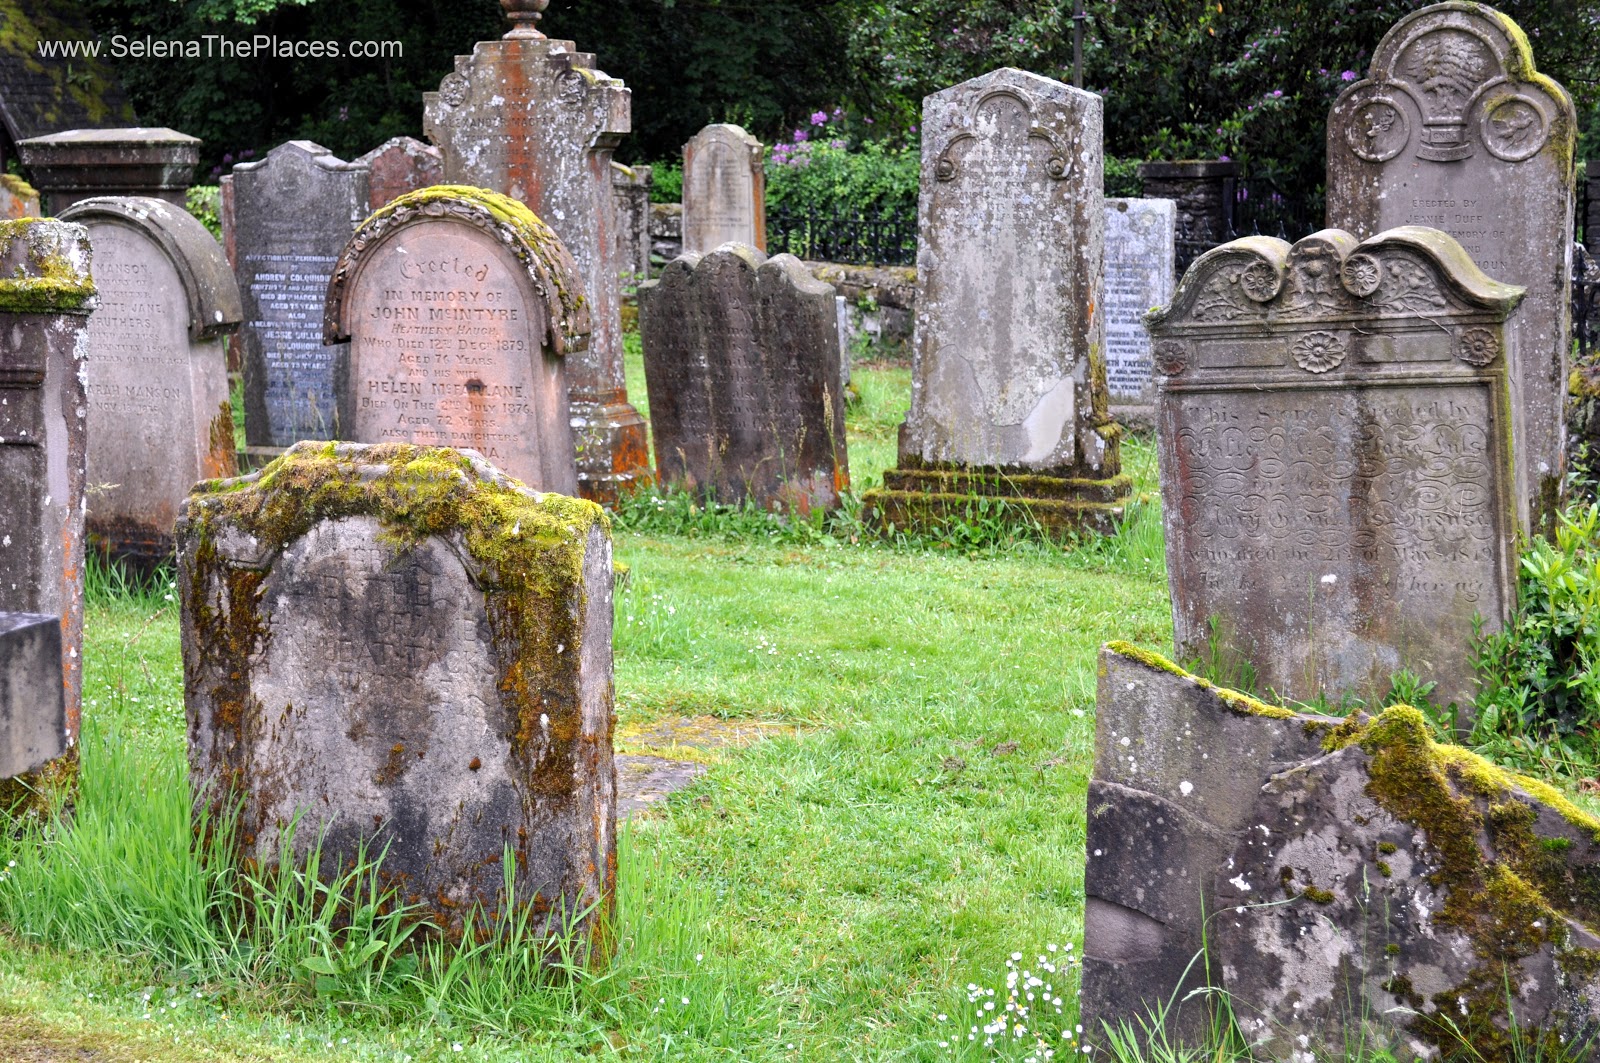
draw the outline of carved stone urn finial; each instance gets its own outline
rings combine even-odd
[[[527,38],[544,39],[545,35],[538,30],[536,24],[540,20],[542,12],[547,8],[550,0],[499,0],[506,16],[512,22],[512,29],[504,35],[506,39]]]

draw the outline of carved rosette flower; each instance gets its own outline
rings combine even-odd
[[[1329,332],[1313,332],[1305,335],[1295,342],[1291,351],[1295,361],[1301,368],[1313,373],[1324,373],[1342,364],[1346,355],[1345,345],[1337,335]]]
[[[1282,278],[1278,270],[1266,261],[1256,261],[1244,269],[1240,276],[1240,284],[1248,297],[1259,303],[1264,303],[1275,297],[1281,288]]]
[[[1460,360],[1476,367],[1485,367],[1492,363],[1500,354],[1501,347],[1498,337],[1488,328],[1474,328],[1466,331],[1460,338],[1457,355]]]
[[[471,85],[467,78],[455,72],[446,75],[439,85],[439,98],[446,105],[453,108],[458,107],[465,103],[470,95]]]
[[[1152,352],[1153,364],[1158,371],[1165,375],[1176,375],[1182,373],[1188,365],[1188,350],[1182,342],[1167,340],[1156,344]]]
[[[1342,280],[1346,289],[1357,296],[1364,298],[1374,293],[1378,288],[1383,278],[1383,272],[1381,264],[1377,258],[1368,254],[1355,254],[1346,259],[1342,268]]]

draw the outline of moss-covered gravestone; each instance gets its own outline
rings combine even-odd
[[[760,507],[800,513],[837,507],[849,481],[834,287],[816,279],[793,255],[767,256],[751,248],[731,243],[705,256],[689,252],[668,265],[659,281],[640,286],[641,333],[658,469],[661,480],[729,505],[750,501]]]
[[[1166,1037],[1196,1047],[1204,1044],[1216,1007],[1224,994],[1256,1060],[1311,1061],[1355,1043],[1402,1059],[1572,1059],[1559,1046],[1592,1043],[1600,1027],[1600,825],[1547,785],[1502,770],[1462,748],[1433,742],[1421,712],[1403,705],[1346,720],[1291,712],[1218,687],[1125,644],[1112,643],[1100,653],[1094,773],[1088,788],[1082,1013],[1086,1035],[1103,1045],[1102,1023],[1139,1025],[1163,1007]]]
[[[1291,245],[1269,237],[1249,237],[1209,251],[1189,268],[1170,307],[1152,312],[1161,482],[1176,643],[1185,660],[1218,653],[1226,670],[1248,661],[1261,688],[1292,699],[1383,696],[1394,673],[1407,669],[1436,684],[1436,700],[1470,705],[1475,686],[1470,651],[1476,629],[1498,630],[1513,602],[1516,523],[1506,321],[1523,291],[1486,278],[1452,237],[1432,228],[1402,227],[1361,242],[1346,232],[1325,230]]]
[[[572,260],[556,235],[520,202],[482,189],[441,185],[403,195],[362,223],[336,263],[328,290],[324,339],[342,351],[334,379],[342,435],[357,442],[406,442],[474,448],[506,472],[537,489],[578,494],[565,368],[566,358],[589,343],[590,316]]]
[[[162,200],[146,197],[106,197],[81,200],[61,215],[88,228],[94,252],[93,270],[100,306],[90,320],[88,357],[89,423],[88,477],[95,489],[89,501],[88,530],[102,549],[152,562],[166,559],[172,551],[172,529],[179,507],[195,482],[235,473],[235,442],[224,343],[241,322],[240,292],[222,249],[197,219]]]
[[[65,737],[70,756],[55,762],[70,773],[80,719],[84,565],[83,517],[87,405],[82,362],[87,351],[86,325],[95,300],[88,235],[82,226],[53,220],[30,219],[0,223],[0,611],[55,615],[60,618],[61,677],[65,709]]]
[[[1431,6],[1400,19],[1376,46],[1366,78],[1348,87],[1334,104],[1327,123],[1327,224],[1366,237],[1400,225],[1427,225],[1452,234],[1489,276],[1526,288],[1526,299],[1507,325],[1519,516],[1530,530],[1551,528],[1559,509],[1566,432],[1564,406],[1570,343],[1571,254],[1577,175],[1574,159],[1578,124],[1573,102],[1561,85],[1537,71],[1528,38],[1509,17],[1482,3],[1449,2]]]
[[[238,807],[238,858],[269,867],[278,863],[291,824],[297,859],[323,834],[324,873],[352,857],[362,842],[373,854],[388,846],[382,877],[424,919],[455,933],[474,909],[492,917],[506,914],[503,855],[514,859],[516,903],[544,919],[573,919],[594,941],[611,903],[615,857],[611,631],[613,574],[608,520],[596,504],[526,489],[468,450],[304,442],[255,475],[198,485],[178,524],[183,649],[191,776],[199,809],[215,818]]]
[[[924,100],[912,405],[900,432],[897,468],[884,473],[884,487],[866,495],[868,521],[907,529],[994,511],[1006,500],[1004,515],[1058,532],[1084,526],[1109,530],[1131,485],[1120,473],[1119,431],[1110,421],[1106,386],[1102,100],[1094,94],[1021,70],[1004,68],[930,95]]]

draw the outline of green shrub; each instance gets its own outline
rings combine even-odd
[[[771,147],[766,168],[766,195],[768,209],[866,216],[864,217],[916,215],[920,170],[920,149],[915,143],[897,144],[881,140],[864,140],[852,147],[844,132],[845,115],[836,109],[831,113],[820,111],[811,114],[811,126],[794,129],[785,140]]]
[[[681,160],[668,160],[650,164],[652,173],[650,199],[652,203],[680,203],[682,198],[683,169]]]
[[[1600,751],[1600,506],[1589,504],[1570,507],[1560,520],[1553,543],[1540,536],[1522,555],[1518,570],[1517,597],[1510,621],[1502,631],[1483,636],[1477,647],[1477,668],[1480,682],[1473,744],[1490,747],[1497,759],[1551,763],[1592,762]]]
[[[186,210],[207,228],[216,239],[222,240],[219,214],[220,202],[220,187],[216,185],[194,185],[187,190],[185,200]]]

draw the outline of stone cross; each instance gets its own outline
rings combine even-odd
[[[335,375],[341,431],[357,443],[407,442],[473,448],[534,489],[577,494],[564,361],[588,341],[589,321],[573,262],[553,233],[520,202],[481,189],[440,186],[402,196],[364,221],[340,256],[328,290],[324,341],[348,346]]]
[[[1451,233],[1489,276],[1527,288],[1527,297],[1508,325],[1513,434],[1518,472],[1517,505],[1526,530],[1550,529],[1559,508],[1565,444],[1565,395],[1570,338],[1570,261],[1575,195],[1576,113],[1563,87],[1536,71],[1527,37],[1508,17],[1484,5],[1445,2],[1401,18],[1377,46],[1366,79],[1349,87],[1334,104],[1327,124],[1327,225],[1365,236],[1403,224],[1427,225]]]
[[[88,478],[94,487],[87,515],[88,532],[103,549],[153,564],[172,554],[172,528],[180,506],[195,481],[234,475],[236,450],[224,344],[242,317],[238,287],[221,246],[192,215],[161,200],[139,197],[106,197],[78,201],[61,218],[85,225],[94,251],[93,273],[100,303],[88,327]]]
[[[0,611],[0,782],[35,771],[66,752],[66,723],[62,681],[61,622],[60,616]],[[5,799],[0,797],[0,812],[4,811]]]
[[[667,265],[660,280],[640,287],[641,333],[658,471],[663,483],[677,485],[724,503],[753,502],[762,508],[807,513],[814,508],[835,509],[849,483],[836,303],[833,287],[815,279],[798,259],[786,254],[769,259],[759,251],[740,245],[727,245],[707,255],[688,254]]]
[[[902,526],[930,523],[973,506],[983,497],[1004,497],[1047,528],[1109,527],[1130,487],[1120,473],[1118,432],[1110,423],[1105,378],[1103,163],[1100,96],[1020,70],[1005,67],[924,99],[912,405],[900,436],[898,468],[885,474],[885,490],[867,495],[870,520]]]
[[[76,744],[80,720],[84,571],[84,520],[87,402],[82,363],[88,351],[86,328],[95,299],[89,239],[83,226],[49,219],[32,219],[0,223],[0,611],[47,614],[60,617],[60,671],[63,694],[66,743],[70,751]]]
[[[706,253],[726,243],[739,243],[763,251],[766,247],[764,145],[738,125],[723,123],[705,126],[683,146],[683,251]]]
[[[329,439],[337,436],[333,372],[339,351],[323,347],[321,336],[325,294],[335,261],[361,220],[370,212],[370,177],[366,167],[338,160],[329,150],[309,141],[290,141],[271,150],[264,159],[235,165],[223,216],[232,223],[224,242],[230,246],[243,305],[242,348],[246,439],[253,447],[282,448],[302,439]]]
[[[1176,204],[1169,199],[1106,199],[1105,280],[1106,352],[1107,383],[1112,403],[1148,403],[1151,397],[1152,380],[1149,337],[1142,320],[1146,311],[1170,302],[1174,286]]]
[[[1523,291],[1486,278],[1454,239],[1438,230],[1404,226],[1361,242],[1346,232],[1326,229],[1291,246],[1274,238],[1249,237],[1209,251],[1186,272],[1171,306],[1149,314],[1156,370],[1159,457],[1176,646],[1182,659],[1205,657],[1216,644],[1224,671],[1248,661],[1261,688],[1298,701],[1349,693],[1376,704],[1402,668],[1437,683],[1437,703],[1470,706],[1475,686],[1470,647],[1479,622],[1490,632],[1501,626],[1513,601],[1517,530],[1508,409],[1506,320]]]
[[[320,836],[326,875],[365,846],[373,856],[387,848],[381,880],[445,934],[459,937],[469,916],[478,930],[514,914],[504,890],[504,868],[511,866],[517,912],[530,911],[535,930],[570,924],[602,960],[615,883],[615,775],[612,758],[612,551],[607,519],[596,504],[525,488],[468,450],[303,442],[255,475],[198,485],[177,525],[185,699],[197,825],[238,812],[237,858],[268,870],[277,864],[288,824],[295,823],[291,852],[301,860]]]
[[[548,40],[533,27],[542,4],[531,0],[502,0],[515,26],[502,40],[477,43],[471,56],[457,56],[455,70],[444,77],[437,92],[424,93],[426,135],[442,150],[445,182],[487,188],[523,202],[553,229],[575,261],[589,305],[593,331],[588,347],[568,359],[567,372],[580,488],[585,497],[608,503],[632,486],[649,480],[648,445],[644,421],[628,402],[624,376],[619,290],[612,230],[616,220],[610,163],[612,151],[630,128],[630,93],[621,82],[594,68],[594,55],[577,51],[573,42]]]
[[[367,167],[368,173],[370,210],[376,211],[402,195],[443,182],[443,167],[441,154],[438,148],[407,136],[397,136],[355,160],[354,165]]]

